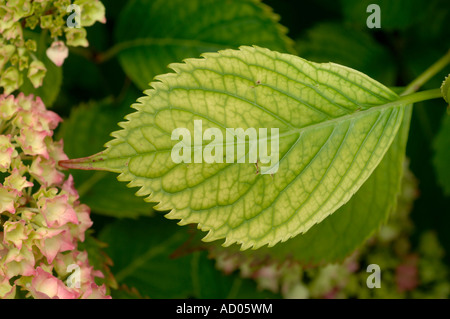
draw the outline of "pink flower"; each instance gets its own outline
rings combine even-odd
[[[45,141],[46,136],[50,136],[52,135],[45,131],[37,131],[29,127],[25,127],[20,130],[20,135],[17,139],[17,141],[26,155],[42,155],[45,159],[49,159],[49,155]]]
[[[64,174],[56,169],[56,161],[52,158],[48,160],[41,157],[37,157],[33,162],[29,170],[30,174],[36,179],[45,187],[48,187],[60,185],[64,179]]]
[[[17,96],[15,100],[15,102],[19,108],[26,110],[31,110],[32,107],[33,95],[29,95],[27,96],[22,92],[20,92]],[[36,97],[36,99],[41,99],[38,97]]]
[[[33,252],[28,248],[24,245],[21,249],[15,248],[10,248],[4,260],[5,276],[9,279],[15,276],[19,275],[26,276],[30,276],[34,274],[34,270],[35,260]]]
[[[15,205],[14,205],[16,201],[19,196],[18,192],[13,190],[10,190],[6,187],[1,184],[0,185],[0,213],[2,213],[6,211],[12,214],[16,213],[15,212]]]
[[[69,195],[69,201],[74,202],[77,200],[78,200],[79,196],[77,190],[75,189],[73,177],[72,175],[69,175],[67,180],[63,183],[62,187],[62,191]]]
[[[14,299],[16,292],[16,287],[15,285],[11,286],[8,279],[5,277],[0,276],[0,299]]]
[[[90,265],[86,251],[80,252],[77,248],[78,241],[85,241],[85,232],[92,224],[89,207],[79,203],[79,196],[74,186],[72,175],[65,181],[65,176],[57,165],[59,161],[68,159],[63,150],[63,141],[52,141],[53,131],[62,120],[56,113],[48,111],[40,98],[20,93],[17,97],[0,95],[0,122],[9,122],[4,135],[0,135],[0,171],[4,176],[0,188],[0,212],[2,219],[0,230],[0,298],[14,298],[16,294],[16,287],[20,287],[21,291],[28,291],[26,297],[43,298],[111,298],[106,295],[106,285],[98,286],[95,282],[96,277],[104,277],[103,273]],[[66,277],[80,279],[80,284],[74,287],[61,281]],[[79,272],[71,274],[74,266]],[[34,179],[34,183],[27,179],[30,175]],[[32,186],[41,186],[36,192]]]
[[[51,136],[53,135],[53,131],[62,120],[57,114],[51,111],[46,110],[44,105],[40,97],[36,97],[34,100],[31,96],[25,97],[22,93],[16,98],[16,103],[20,105],[20,107],[14,120],[14,123],[20,128],[28,127],[33,129],[36,131],[43,131],[47,132]]]
[[[5,243],[10,242],[17,248],[20,250],[22,247],[22,242],[28,238],[29,231],[28,231],[24,220],[20,220],[22,221],[14,222],[6,221],[3,226],[4,234],[4,238],[3,240]]]
[[[35,243],[41,252],[46,258],[49,264],[51,264],[58,253],[75,249],[76,247],[68,229],[48,229],[40,228],[37,232],[42,238]]]
[[[60,195],[53,198],[42,198],[38,204],[41,205],[41,210],[47,224],[47,226],[53,228],[62,226],[69,222],[75,224],[79,224],[78,220],[77,215],[72,205],[68,204],[68,195]]]
[[[18,154],[11,142],[11,136],[9,135],[0,135],[0,170],[1,172],[5,172],[10,166],[12,162],[13,157],[17,156]]]
[[[68,160],[68,158],[66,154],[64,153],[63,148],[63,140],[61,140],[57,142],[54,142],[48,146],[48,150],[51,158],[54,159],[55,163],[57,163],[62,160]]]
[[[15,102],[13,94],[8,96],[2,95],[0,97],[0,118],[7,120],[11,119],[19,109],[18,105]]]
[[[37,299],[73,299],[78,298],[79,294],[74,290],[68,287],[59,279],[55,277],[49,273],[45,271],[39,266],[36,270],[35,275],[32,281],[30,291],[33,297]]]
[[[105,285],[99,286],[92,282],[81,297],[83,299],[112,299],[111,296],[107,296],[106,293],[106,289]]]
[[[76,227],[71,227],[71,232],[73,236],[73,237],[77,238],[81,241],[84,242],[85,238],[85,234],[86,230],[90,228],[93,224],[92,220],[90,218],[90,208],[86,205],[81,204],[83,205],[78,205],[74,208],[77,215],[77,216],[79,223]]]
[[[4,185],[11,189],[12,189],[16,190],[19,194],[19,196],[22,196],[22,190],[25,188],[34,186],[32,182],[27,181],[25,176],[23,176],[17,168],[14,168],[11,173],[11,175],[5,178],[5,180]]]

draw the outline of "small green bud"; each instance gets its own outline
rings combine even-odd
[[[0,80],[0,84],[4,89],[4,93],[5,95],[9,95],[11,93],[15,90],[19,88],[23,81],[21,74],[19,72],[16,67],[11,66],[3,73]]]
[[[27,18],[26,21],[25,27],[29,28],[33,31],[39,22],[39,18],[35,15],[32,16]]]
[[[27,76],[35,88],[37,88],[41,86],[47,70],[44,64],[40,61],[34,60],[30,65]]]
[[[28,66],[29,59],[28,55],[23,55],[19,57],[19,70],[21,71],[29,67]]]
[[[11,57],[9,61],[12,64],[10,65],[16,66],[18,63],[19,57],[18,53],[14,53]]]
[[[37,46],[36,41],[29,39],[25,42],[25,48],[29,51],[35,52],[37,50]]]
[[[6,30],[12,27],[15,21],[14,22],[13,16],[13,12],[12,8],[10,8],[4,5],[1,5],[0,8],[0,18],[1,16],[0,23],[0,33],[2,33]]]
[[[86,47],[88,46],[88,42],[86,38],[86,30],[83,28],[65,28],[66,41],[67,45],[72,46],[81,46]]]
[[[53,23],[53,19],[52,15],[45,15],[40,17],[40,25],[42,29],[48,29],[52,27]]]
[[[4,45],[0,46],[0,70],[2,69],[9,60],[15,51],[15,46],[10,44],[6,44],[8,45]]]
[[[82,9],[81,22],[81,26],[91,26],[97,21],[104,23],[106,22],[105,13],[105,7],[100,1],[96,0],[92,1],[93,0],[77,0],[73,3],[79,5]]]
[[[12,26],[3,32],[3,37],[7,40],[18,39],[22,39],[23,37],[23,33],[21,25],[19,22],[15,22],[17,23],[13,23]],[[0,20],[1,22],[1,18]]]

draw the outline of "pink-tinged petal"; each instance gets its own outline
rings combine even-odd
[[[29,127],[36,131],[44,131],[52,135],[52,130],[54,130],[62,120],[60,116],[54,112],[46,110],[45,106],[42,101],[40,97],[36,97],[34,100],[32,95],[28,96],[19,95],[15,102],[19,108],[16,115],[13,120],[14,123],[17,127],[22,128]]]
[[[64,194],[49,199],[45,197],[41,210],[42,213],[48,226],[53,228],[62,226],[68,223],[78,224],[79,223],[76,212],[72,206],[68,202],[68,195]]]
[[[31,128],[34,130],[38,131],[42,131],[41,127],[38,123],[38,116],[31,110],[26,110],[21,108],[16,115],[13,120],[13,124],[17,126],[17,127],[21,129],[24,128]]]
[[[11,173],[11,175],[5,178],[4,186],[8,187],[8,188],[16,190],[19,194],[21,197],[22,195],[22,190],[25,188],[34,186],[32,182],[27,181],[25,176],[22,176],[21,172],[16,168],[15,167]]]
[[[32,102],[34,97],[31,93],[31,95],[26,95],[22,92],[20,92],[17,96],[15,100],[17,105],[21,106],[19,107],[25,110],[31,110],[32,108]]]
[[[56,129],[57,126],[63,121],[61,117],[56,113],[51,111],[45,110],[46,111],[42,113],[40,118],[42,122],[44,128],[46,127],[47,129],[52,130]],[[44,124],[45,122],[45,126]]]
[[[48,263],[52,263],[57,254],[61,252],[68,251],[75,249],[76,247],[68,231],[64,231],[64,232],[54,237],[42,240],[37,244],[41,252],[47,259]]]
[[[5,277],[0,277],[0,299],[14,299],[14,298],[16,294],[16,285],[11,286],[8,279]]]
[[[28,222],[31,221],[36,214],[35,212],[28,210],[25,209],[21,211],[21,215],[22,219]]]
[[[95,278],[93,274],[93,266],[89,266],[89,263],[87,262],[81,266],[81,283],[84,284],[88,283],[87,284],[95,282]]]
[[[57,186],[61,184],[64,180],[64,174],[56,169],[56,162],[51,158],[48,160],[37,156],[34,160],[29,170],[30,174],[42,185],[45,187]]]
[[[34,129],[36,130],[49,132],[49,133],[53,134],[52,131],[58,126],[62,119],[59,115],[54,112],[46,110],[44,105],[38,96],[33,103],[31,113],[32,111],[33,116],[37,123]]]
[[[58,229],[54,229],[42,227],[39,227],[34,233],[34,238],[38,240],[44,240],[50,238],[52,238],[60,234],[66,230],[67,229],[62,228]],[[36,243],[39,245],[39,242]]]
[[[49,264],[53,262],[58,253],[75,249],[76,246],[72,237],[68,229],[49,229],[41,228],[36,232],[40,239],[36,241],[36,245],[44,256],[46,257]]]
[[[76,299],[79,297],[79,293],[76,291],[67,287],[61,280],[55,277],[51,274],[45,271],[39,266],[36,270],[30,289],[32,296],[37,299]]]
[[[106,289],[105,285],[99,286],[94,283],[91,283],[84,293],[81,298],[84,299],[112,299],[111,296],[106,295]]]
[[[9,169],[12,161],[12,156],[14,152],[14,148],[10,147],[11,148],[7,148],[4,150],[0,150],[0,171],[5,172]]]
[[[9,169],[12,162],[13,157],[16,157],[18,154],[11,142],[11,136],[9,135],[0,135],[0,170],[1,172],[5,172]]]
[[[19,108],[15,102],[14,96],[12,95],[6,96],[4,94],[0,95],[0,117],[4,120],[8,120],[10,119],[18,112]]]
[[[30,276],[34,274],[35,259],[33,252],[24,246],[22,246],[22,249],[13,248],[9,250],[5,258],[4,263],[5,271],[4,269],[5,276],[9,279],[16,276],[20,275],[25,276]]]
[[[90,209],[87,205],[81,204],[83,205],[77,205],[75,208],[75,212],[76,212],[79,223],[79,224],[73,227],[71,227],[71,232],[73,236],[73,237],[77,238],[81,241],[84,242],[85,238],[85,234],[86,230],[90,228],[93,224],[92,220],[90,218]]]
[[[17,248],[20,250],[22,247],[22,242],[27,239],[28,239],[29,230],[27,228],[24,220],[20,220],[22,221],[14,222],[6,221],[3,226],[4,236],[4,240],[3,238],[4,243],[11,243]]]
[[[49,143],[48,148],[49,154],[52,159],[57,163],[62,160],[68,160],[68,158],[63,149],[63,140],[58,140],[60,141],[56,142]]]
[[[69,252],[64,254],[58,254],[55,258],[53,262],[55,269],[59,276],[63,276],[63,277],[67,276],[70,272],[68,269],[69,265],[74,264],[80,265],[81,268],[81,264],[77,259],[77,257],[79,253],[79,251],[75,250],[73,250]]]
[[[14,190],[10,190],[6,187],[1,184],[0,185],[0,214],[6,211],[12,214],[16,213],[15,212],[15,203],[19,197],[19,196],[18,192]]]
[[[45,66],[45,64],[38,60],[35,60],[30,63],[27,75],[28,78],[34,87],[35,88],[42,86],[43,81],[47,71],[47,69]]]
[[[69,202],[73,203],[74,202],[77,200],[78,200],[79,196],[77,190],[75,189],[73,177],[72,175],[69,175],[68,179],[66,180],[62,186],[62,191],[68,194],[69,196]]]
[[[63,64],[65,59],[68,57],[69,51],[68,49],[62,41],[54,41],[51,45],[46,51],[47,56],[53,63],[59,67]]]
[[[49,160],[49,156],[45,140],[46,137],[52,135],[50,133],[43,131],[36,131],[30,128],[26,127],[21,129],[20,136],[16,138],[17,141],[26,155],[40,155]]]

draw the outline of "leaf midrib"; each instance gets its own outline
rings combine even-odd
[[[321,127],[325,127],[330,126],[337,122],[338,122],[366,117],[369,113],[373,113],[391,107],[393,108],[401,106],[405,106],[408,104],[400,103],[388,103],[383,105],[371,107],[365,110],[358,111],[338,117],[309,125],[304,127],[298,128],[293,128],[285,132],[278,135],[280,139],[281,138],[286,137],[316,129]],[[114,157],[114,159],[124,159],[144,155],[159,153],[172,152],[172,147],[167,149],[161,149],[145,152],[140,152],[134,155],[120,156]],[[187,111],[186,109],[178,108],[170,106],[170,107],[158,109],[158,111],[154,113],[149,112],[141,110],[136,113],[142,112],[156,116],[160,111],[165,110],[176,110]],[[136,130],[141,129],[140,125],[139,127],[129,128],[126,130],[131,133]],[[228,143],[224,143],[216,144],[206,143],[211,146],[218,145],[228,145]],[[163,135],[171,136],[171,132],[161,131]],[[207,117],[197,114],[207,120],[213,122],[217,122]],[[267,138],[267,140],[271,141],[271,138]],[[233,143],[233,145],[238,145],[238,143]],[[194,146],[191,146],[191,149],[194,149]],[[258,138],[257,141],[263,140]],[[122,143],[128,143],[124,141]],[[163,128],[157,126],[161,129]],[[248,144],[247,142],[244,144]]]

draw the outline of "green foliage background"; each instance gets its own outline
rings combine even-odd
[[[382,1],[330,0],[309,1],[265,0],[262,5],[255,1],[206,1],[202,0],[130,1],[102,0],[106,8],[107,23],[93,25],[88,32],[89,49],[72,49],[64,65],[61,88],[56,99],[52,94],[59,89],[60,75],[56,73],[54,82],[48,79],[41,91],[48,104],[54,100],[52,108],[66,119],[58,134],[64,138],[65,150],[70,158],[87,156],[102,150],[111,132],[118,129],[117,123],[132,110],[128,107],[138,98],[155,75],[168,72],[167,64],[198,55],[203,52],[254,44],[282,52],[295,53],[304,58],[316,62],[336,62],[356,69],[390,87],[405,86],[448,50],[450,8],[446,0],[413,0]],[[216,269],[215,261],[209,258],[206,249],[199,241],[200,236],[193,228],[177,226],[175,222],[164,219],[130,189],[116,180],[116,174],[72,171],[83,202],[92,208],[95,236],[109,245],[105,250],[115,263],[112,269],[121,288],[113,291],[113,297],[194,298],[277,298],[282,294],[259,290],[253,280],[241,278],[238,272],[227,275]],[[450,250],[450,196],[450,180],[447,166],[450,161],[450,120],[441,99],[414,104],[406,153],[410,160],[410,167],[418,182],[419,195],[410,213],[415,229],[408,237],[412,247],[418,247],[421,235],[429,230],[435,231],[446,252]],[[365,23],[368,3],[378,3],[382,11],[381,29],[368,29]],[[426,84],[424,88],[437,88],[447,73],[443,71]],[[269,6],[281,19],[279,25]],[[449,265],[450,257],[447,253],[444,265]]]

